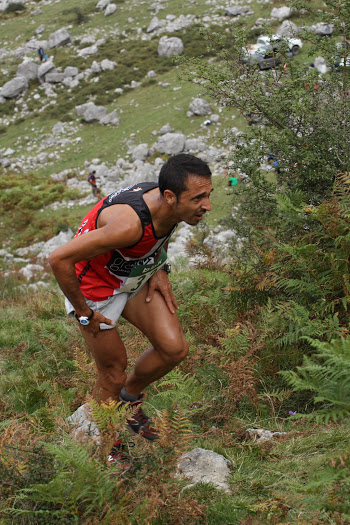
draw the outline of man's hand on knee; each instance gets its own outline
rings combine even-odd
[[[148,292],[146,298],[146,303],[151,301],[156,290],[162,294],[170,312],[174,314],[177,309],[178,309],[178,305],[172,290],[172,286],[168,278],[167,273],[162,270],[159,270],[153,275],[149,281],[148,286]]]

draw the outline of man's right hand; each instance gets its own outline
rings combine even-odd
[[[115,326],[115,322],[108,318],[107,318],[100,313],[96,311],[94,311],[94,315],[89,324],[84,326],[80,324],[81,329],[85,332],[86,331],[91,333],[91,335],[96,336],[101,331],[100,326],[101,322],[102,323],[112,326]]]

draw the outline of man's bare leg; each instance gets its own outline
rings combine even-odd
[[[156,380],[164,376],[185,358],[188,352],[188,344],[185,338],[180,322],[176,313],[172,314],[169,310],[162,295],[156,291],[150,303],[146,303],[145,299],[147,294],[147,285],[135,296],[125,306],[122,316],[143,332],[149,340],[153,346],[144,352],[137,360],[134,369],[128,376],[125,383],[125,388],[128,394],[134,396],[138,396],[144,389],[147,386]]]
[[[119,395],[126,379],[126,375],[125,371],[127,364],[127,357],[125,347],[116,328],[101,331],[94,337],[81,326],[80,329],[88,348],[94,357],[98,373],[98,377],[93,392],[93,397],[101,403],[110,399],[119,401]]]

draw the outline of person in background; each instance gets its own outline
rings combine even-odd
[[[101,197],[101,187],[100,189],[97,185],[96,174],[96,170],[93,170],[89,175],[87,180],[92,187],[92,195],[98,199],[102,198]]]
[[[41,47],[39,47],[38,50],[38,55],[41,63],[44,59],[44,49]]]

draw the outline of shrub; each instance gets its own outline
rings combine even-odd
[[[8,5],[5,10],[5,13],[10,13],[22,11],[26,9],[25,5],[21,3],[17,2],[13,2]]]

